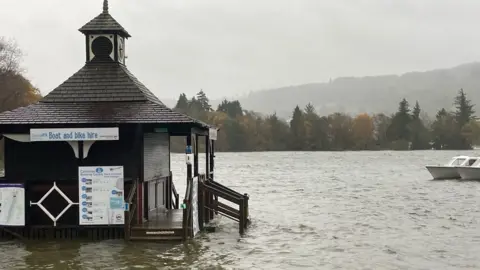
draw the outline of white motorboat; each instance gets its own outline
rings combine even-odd
[[[451,159],[447,164],[443,165],[427,165],[426,167],[427,169],[435,180],[452,179],[461,179],[460,175],[458,171],[458,168],[468,167],[475,163],[476,161],[480,159],[479,157],[460,156],[456,156]]]
[[[466,167],[458,167],[456,168],[459,175],[462,180],[480,180],[480,158],[478,158],[476,162],[470,166]]]

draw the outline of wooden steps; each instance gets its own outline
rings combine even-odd
[[[149,215],[149,221],[142,224],[134,225],[131,227],[130,234],[130,240],[135,241],[182,241],[184,236],[184,231],[182,226],[183,214],[183,210],[179,209],[174,209],[166,211],[151,212]]]

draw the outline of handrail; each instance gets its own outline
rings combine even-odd
[[[249,213],[248,208],[248,204],[249,196],[246,194],[241,194],[231,189],[220,184],[210,180],[211,181],[200,182],[199,185],[201,192],[208,196],[217,196],[238,205],[238,210],[228,205],[222,203],[217,200],[219,199],[211,200],[207,200],[203,206],[207,210],[215,211],[216,213],[231,219],[239,222],[239,230],[240,234],[243,234],[249,223],[248,217]]]
[[[212,186],[218,189],[219,190],[223,190],[228,193],[234,196],[238,197],[242,197],[244,196],[240,193],[231,189],[216,182],[212,181],[208,181],[204,184]]]
[[[173,196],[172,199],[172,208],[174,209],[178,209],[179,207],[179,195],[173,182],[173,181],[170,182],[172,189]]]
[[[131,228],[131,224],[135,216],[135,215],[137,208],[137,204],[133,202],[135,195],[137,191],[138,179],[137,179],[135,180],[134,180],[128,195],[127,198],[127,205],[128,203],[130,209],[129,210],[126,214],[125,227],[124,231],[125,235],[125,238],[127,241],[130,240]]]

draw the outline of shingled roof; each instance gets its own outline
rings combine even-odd
[[[207,128],[207,124],[171,109],[166,106],[121,63],[111,60],[89,61],[78,71],[37,103],[10,111],[0,113],[0,124],[57,124],[132,123],[183,124],[188,123]],[[93,25],[101,25],[95,23],[97,18],[112,18],[108,13],[108,1],[105,0],[104,12],[81,29],[93,29]],[[115,22],[117,26],[113,24],[97,26],[103,30],[116,31],[124,28]]]
[[[81,69],[52,91],[41,101],[44,102],[88,102],[143,101],[149,101],[160,104],[164,106],[162,102],[144,85],[122,64],[112,60],[108,62],[88,62]]]
[[[92,32],[101,32],[110,31],[122,33],[126,37],[131,37],[129,33],[109,14],[108,1],[109,0],[105,0],[104,3],[103,12],[90,21],[78,30],[85,34]]]

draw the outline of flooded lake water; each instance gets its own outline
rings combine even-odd
[[[204,234],[192,241],[182,244],[126,243],[122,241],[29,243],[0,242],[0,269],[368,269],[480,269],[480,181],[430,181],[430,175],[423,165],[444,163],[457,154],[476,155],[472,152],[419,151],[415,152],[326,152],[308,153],[304,152],[264,153],[218,153],[216,160],[216,180],[240,192],[250,193],[250,213],[253,223],[243,237],[238,236],[238,224],[225,218],[217,220],[219,227],[216,233]],[[184,193],[185,172],[183,155],[174,155],[172,162],[175,182],[180,193]]]

